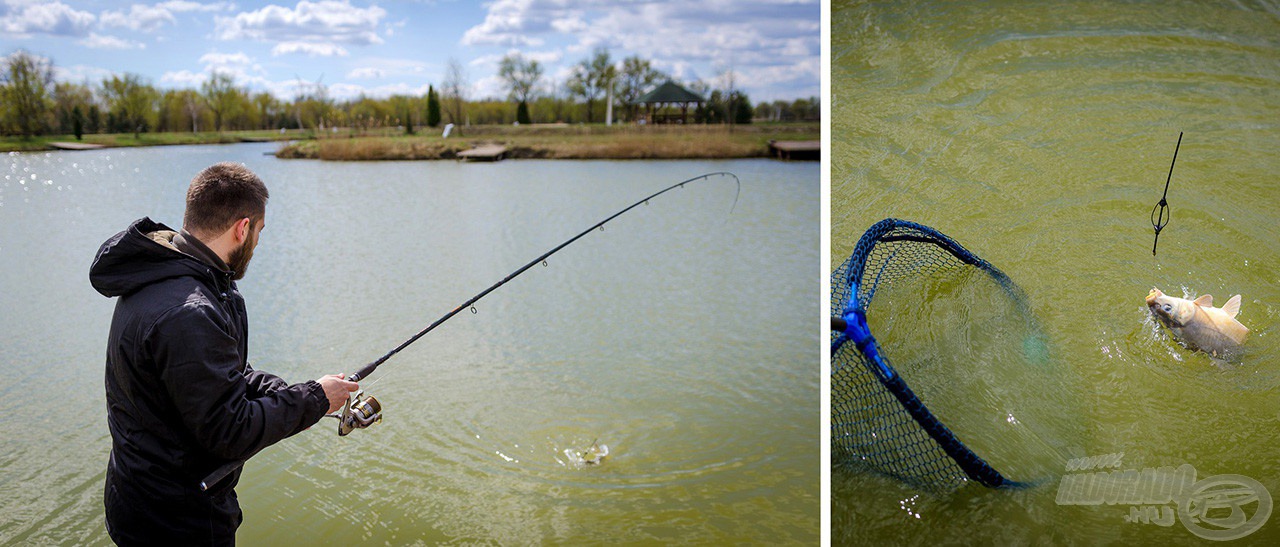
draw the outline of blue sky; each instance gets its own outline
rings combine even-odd
[[[735,85],[756,102],[820,96],[820,4],[818,0],[641,0],[637,1],[497,0],[486,2],[423,0],[210,1],[206,0],[125,1],[117,0],[0,0],[0,57],[22,48],[54,61],[57,80],[98,83],[105,75],[128,72],[140,74],[160,88],[198,88],[213,70],[232,73],[240,85],[292,100],[299,82],[327,84],[331,96],[340,100],[361,95],[424,94],[428,84],[440,85],[450,58],[465,66],[473,99],[507,95],[496,74],[499,59],[514,52],[540,61],[545,66],[543,83],[563,82],[572,66],[589,57],[596,46],[608,47],[615,63],[632,54],[648,59],[656,68],[685,81],[700,80],[719,88],[726,73],[733,70]]]

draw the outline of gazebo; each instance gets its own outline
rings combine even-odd
[[[689,106],[693,105],[695,109],[705,103],[705,99],[670,80],[668,80],[653,90],[640,97],[637,102],[646,106],[646,118],[649,123],[675,123],[686,124]],[[680,114],[661,112],[665,107],[678,105],[680,109]]]

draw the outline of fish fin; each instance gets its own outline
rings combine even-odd
[[[1206,294],[1194,300],[1193,303],[1199,306],[1204,307],[1212,307],[1213,297],[1210,295]]]
[[[1230,317],[1234,318],[1239,312],[1241,301],[1241,295],[1237,294],[1228,300],[1226,304],[1221,309]]]

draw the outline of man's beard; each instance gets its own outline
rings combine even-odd
[[[231,252],[228,262],[228,266],[233,273],[232,280],[237,281],[243,278],[253,255],[253,247],[250,240],[246,238],[242,245]]]

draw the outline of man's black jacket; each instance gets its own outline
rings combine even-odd
[[[228,273],[180,251],[172,243],[174,231],[145,217],[103,243],[89,272],[93,287],[106,297],[118,297],[109,335],[106,360],[107,419],[113,442],[104,492],[108,531],[117,543],[187,545],[232,543],[242,516],[233,489],[239,478],[239,471],[204,493],[197,487],[206,475],[228,460],[246,459],[257,452],[318,422],[329,406],[321,385],[314,381],[291,385],[271,374],[255,371],[246,363],[248,324],[244,301]]]

